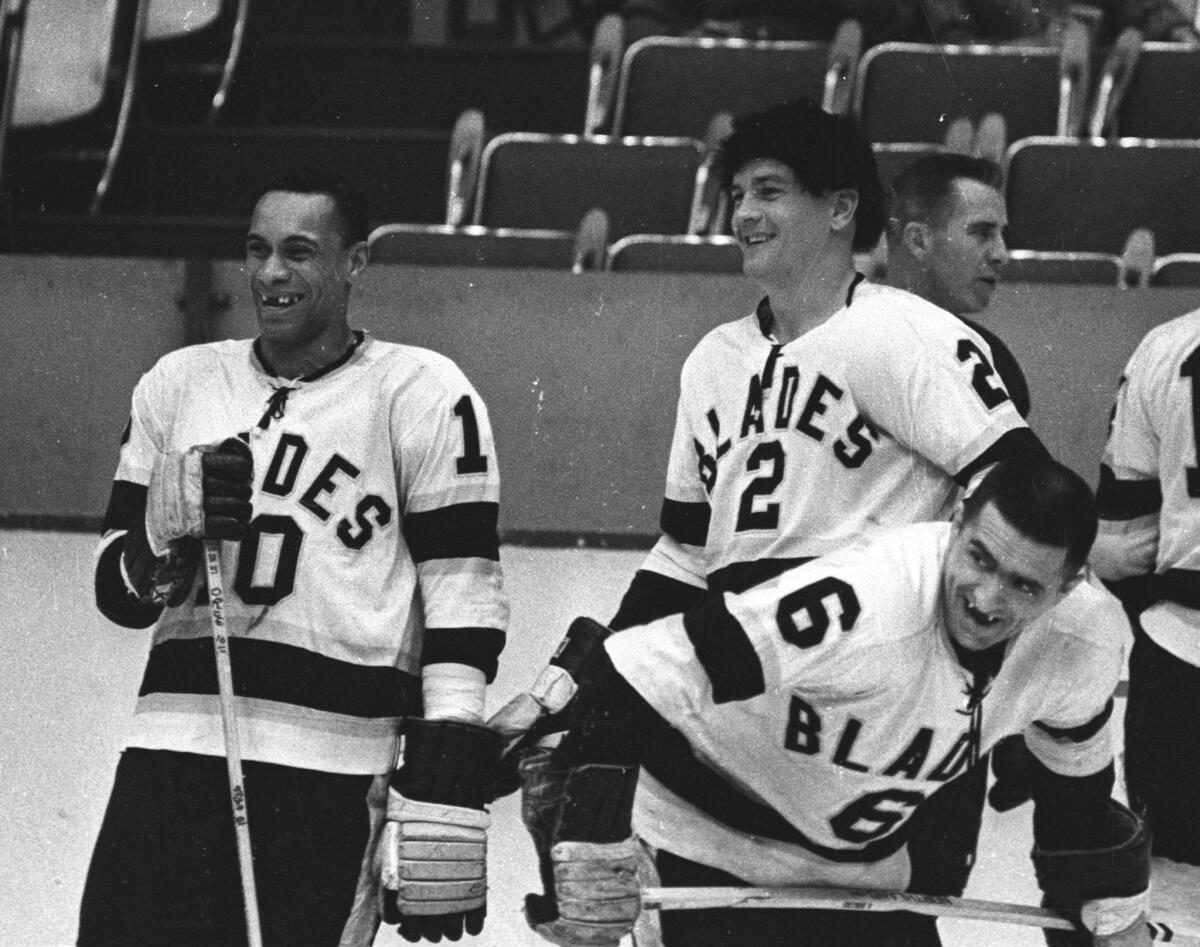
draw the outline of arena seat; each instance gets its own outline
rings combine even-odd
[[[835,109],[847,112],[861,45],[861,29],[853,30],[839,42],[797,41],[768,41],[650,36],[633,43],[623,54],[612,131],[619,135],[678,135],[702,137],[714,113],[726,111],[735,115],[760,109],[804,95]]]
[[[154,214],[247,216],[259,189],[278,173],[302,169],[336,171],[358,182],[366,190],[373,219],[434,224],[443,220],[449,132],[350,128],[155,125],[143,127],[139,151],[142,163],[142,184],[145,210]]]
[[[742,274],[742,253],[736,238],[726,235],[703,236],[686,235],[635,234],[618,239],[608,248],[607,270],[623,272],[674,272],[724,274]]]
[[[1143,44],[1131,76],[1117,107],[1115,121],[1111,134],[1116,137],[1200,139],[1200,54],[1177,44],[1148,42]]]
[[[1110,142],[1093,140],[1077,141],[1038,137],[1013,142],[1004,161],[1009,222],[1008,244],[1016,249],[1121,253],[1132,228],[1148,228],[1154,236],[1159,254],[1200,250],[1200,141],[1123,139]]]
[[[441,266],[458,266],[555,269],[579,272],[603,268],[607,241],[607,224],[602,212],[591,211],[575,230],[535,230],[438,225],[396,224],[383,225],[373,230],[369,238],[371,263]]]
[[[449,129],[466,108],[480,109],[496,131],[578,132],[583,126],[587,85],[587,53],[584,49],[468,43],[428,46],[393,39],[299,36],[270,36],[256,47],[256,82],[261,121],[278,125]]]
[[[1004,282],[1041,283],[1083,285],[1121,285],[1124,272],[1121,257],[1114,254],[1053,251],[1012,250],[1002,275]]]
[[[1086,39],[1080,38],[1062,50],[1046,47],[996,46],[942,46],[908,43],[883,43],[866,50],[858,71],[854,110],[866,135],[873,142],[941,142],[945,137],[948,123],[962,116],[978,122],[989,112],[1004,116],[1010,140],[1033,135],[1071,135],[1082,122],[1082,96],[1087,87]]]
[[[1158,287],[1200,287],[1200,252],[1167,254],[1157,259],[1151,278],[1151,285]]]
[[[612,239],[634,233],[685,233],[689,225],[696,176],[704,158],[704,146],[698,139],[678,137],[630,138],[505,133],[490,139],[483,152],[473,224],[488,227],[560,230],[570,228],[591,208],[598,207],[607,212]]]

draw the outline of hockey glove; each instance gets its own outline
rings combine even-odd
[[[253,477],[253,461],[249,447],[239,439],[230,437],[218,444],[194,447],[183,453],[165,453],[156,459],[147,493],[146,532],[152,551],[159,556],[167,554],[170,541],[188,537],[219,539],[239,539],[252,515],[251,492]]]
[[[404,725],[404,764],[392,777],[383,832],[375,854],[375,868],[381,882],[381,912],[385,923],[398,924],[398,933],[408,942],[459,940],[464,930],[472,936],[481,933],[486,913],[486,832],[490,821],[484,805],[501,744],[501,736],[483,726],[455,721],[409,718]]]
[[[1123,947],[1148,942],[1148,929],[1141,923],[1149,906],[1150,865],[1150,837],[1147,825],[1131,811],[1114,800],[1110,800],[1108,833],[1114,844],[1107,848],[1073,851],[1049,851],[1035,846],[1032,856],[1039,885],[1045,894],[1044,903],[1064,914],[1079,926],[1080,932],[1045,931],[1049,947],[1072,947],[1094,943]]]
[[[542,918],[528,917],[541,937],[565,947],[612,947],[632,931],[640,910],[640,889],[638,878],[639,842],[632,836],[631,811],[637,776],[636,766],[583,765],[570,770],[560,782],[552,776],[545,789],[548,796],[560,795],[550,855],[556,915],[552,916],[550,903],[541,902]]]
[[[175,607],[184,602],[192,588],[202,553],[200,540],[189,537],[171,541],[164,556],[156,556],[150,549],[147,538],[141,531],[131,530],[124,537],[120,563],[121,577],[129,594],[140,603],[160,606]]]

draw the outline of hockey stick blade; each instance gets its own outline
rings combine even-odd
[[[905,911],[932,916],[1020,925],[1052,929],[1075,930],[1074,925],[1060,914],[1045,908],[992,901],[870,889],[813,887],[649,887],[642,889],[642,906],[649,910],[694,910],[720,908],[822,909],[866,912]],[[1168,922],[1155,919],[1147,923],[1152,941],[1173,943],[1182,947],[1200,947],[1200,933],[1179,931]]]

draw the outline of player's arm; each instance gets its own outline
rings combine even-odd
[[[1026,730],[1032,780],[1034,846],[1033,859],[1039,883],[1048,904],[1068,915],[1099,944],[1134,944],[1142,934],[1139,923],[1149,905],[1150,843],[1147,827],[1135,814],[1111,798],[1114,776],[1109,727],[1113,704],[1110,698],[1092,718],[1069,727],[1037,722]]]
[[[375,852],[375,868],[382,884],[382,917],[408,941],[451,939],[481,932],[486,914],[486,842],[489,817],[486,808],[501,744],[500,734],[482,725],[486,686],[495,677],[509,615],[499,567],[498,512],[499,479],[492,435],[484,403],[464,379],[454,375],[459,384],[443,393],[417,419],[400,419],[400,487],[404,502],[403,536],[415,564],[425,627],[421,658],[423,717],[408,717],[403,724],[403,765],[392,775],[383,833]]]

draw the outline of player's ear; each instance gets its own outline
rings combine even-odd
[[[909,221],[904,227],[902,233],[902,242],[909,254],[919,261],[924,262],[930,251],[932,244],[932,231],[927,223],[920,221]]]
[[[362,273],[367,266],[369,253],[368,248],[368,243],[365,241],[359,241],[348,249],[350,264],[349,278],[352,280]]]
[[[832,199],[830,227],[835,231],[843,230],[853,225],[859,199],[858,191],[853,189],[841,189],[833,192]]]

